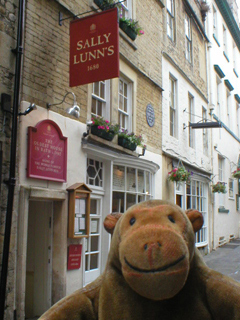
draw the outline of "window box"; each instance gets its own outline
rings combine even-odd
[[[115,6],[115,1],[113,0],[94,0],[94,3],[102,10],[109,9]]]
[[[118,145],[119,145],[132,151],[135,151],[137,146],[137,144],[132,142],[127,139],[122,137],[118,137]]]
[[[92,126],[91,127],[91,134],[95,135],[103,139],[110,141],[112,141],[114,137],[115,133],[115,132],[110,130],[108,131],[102,130],[104,129],[100,129],[99,130],[98,125],[94,125]]]
[[[119,24],[119,26],[128,36],[129,37],[134,41],[136,38],[137,37],[137,33],[129,26],[128,25],[125,21],[120,21]]]

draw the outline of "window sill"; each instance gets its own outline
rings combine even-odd
[[[239,77],[237,71],[236,72],[235,68],[233,68],[233,71],[237,78]]]
[[[221,213],[227,213],[228,214],[229,213],[229,209],[227,209],[223,207],[222,208],[218,208],[218,212]]]
[[[214,33],[213,36],[213,37],[218,46],[220,47],[220,44],[217,39]]]
[[[126,34],[126,33],[119,28],[119,33],[122,38],[135,50],[139,49],[138,48],[135,44],[134,41],[131,40]]]
[[[158,2],[161,8],[164,8],[165,6],[164,0],[163,1],[161,0],[156,1]]]
[[[227,61],[230,62],[230,61],[225,51],[223,51],[223,54]]]

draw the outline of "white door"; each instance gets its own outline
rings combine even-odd
[[[29,204],[28,230],[27,251],[26,282],[25,307],[25,315],[26,319],[41,316],[51,305],[51,289],[52,281],[51,283],[52,273],[52,226],[53,206],[52,202],[38,201],[30,201]]]
[[[101,269],[100,271],[101,259],[101,243],[102,221],[102,197],[92,197],[90,205],[90,228],[89,237],[85,239],[85,269],[84,282],[84,286],[96,279],[100,275]]]

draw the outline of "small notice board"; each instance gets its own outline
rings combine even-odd
[[[89,237],[90,210],[90,197],[91,189],[87,187],[84,183],[77,183],[66,189],[69,193],[69,214],[68,212],[69,217],[68,226],[68,238],[74,238]]]

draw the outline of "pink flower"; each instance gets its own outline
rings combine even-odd
[[[174,174],[172,175],[175,177],[178,175]]]
[[[142,30],[139,31],[140,34],[144,34],[144,31]]]
[[[106,129],[109,130],[109,128],[110,127],[106,126]]]
[[[92,120],[92,124],[95,124],[94,120],[93,122]]]
[[[179,169],[177,168],[175,168],[171,171],[175,172]]]
[[[109,121],[107,120],[104,121],[107,123],[109,123]]]

